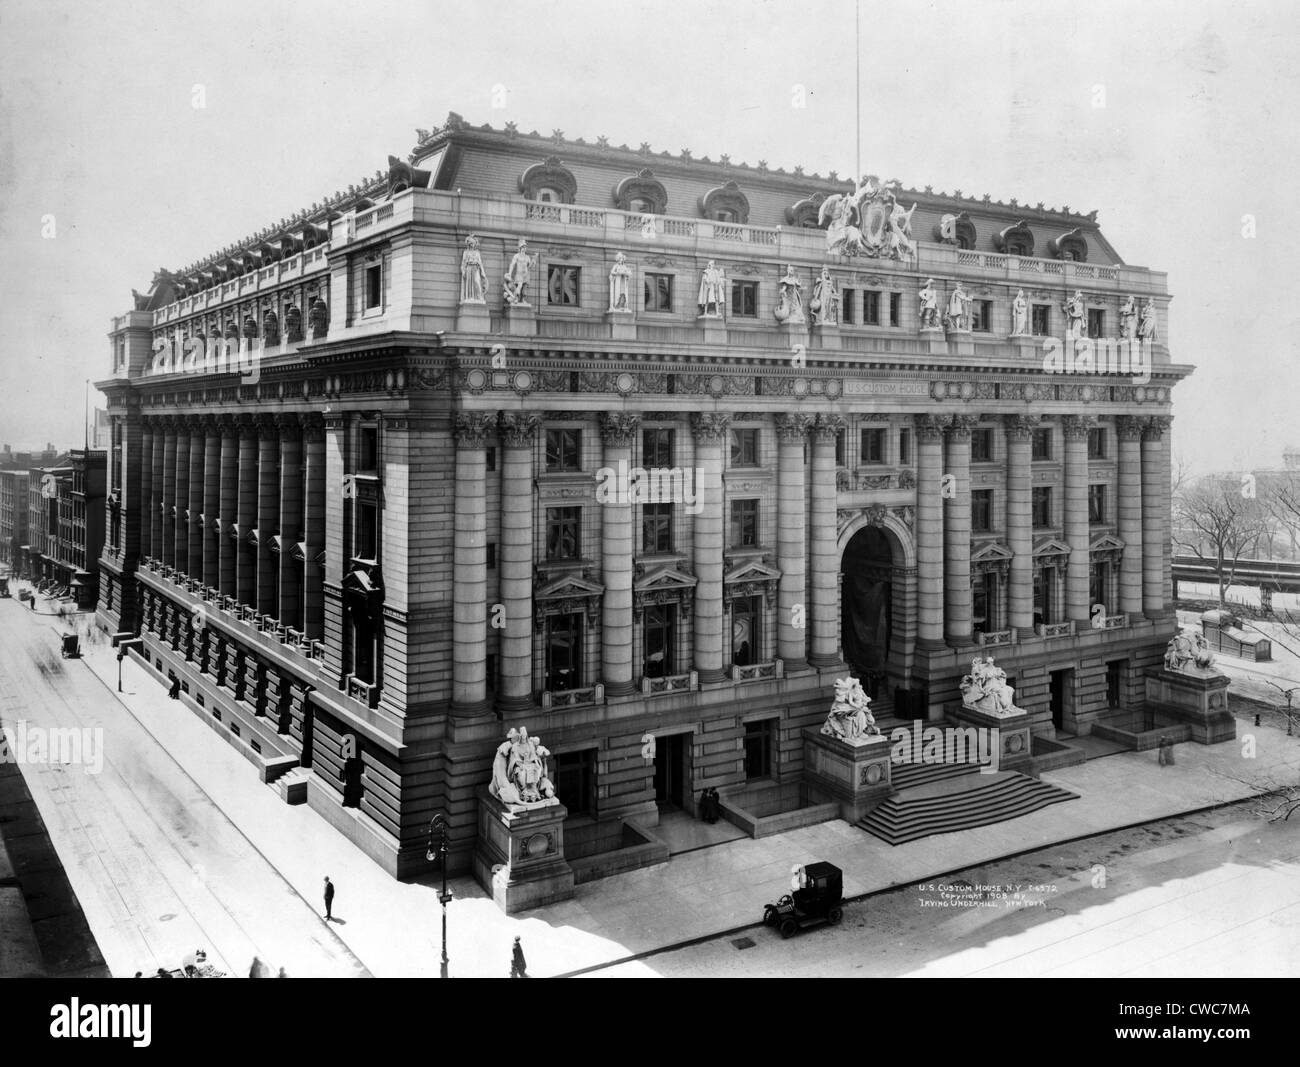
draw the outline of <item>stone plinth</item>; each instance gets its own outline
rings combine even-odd
[[[456,328],[457,332],[474,333],[485,333],[490,332],[490,313],[486,303],[463,303],[457,308]]]
[[[506,335],[531,337],[536,335],[536,309],[530,304],[506,304],[503,309]]]
[[[993,715],[961,704],[955,709],[954,717],[962,727],[971,726],[983,730],[997,731],[998,745],[998,770],[1016,770],[1029,763],[1032,753],[1030,718],[1026,711],[1017,708],[1014,715]]]
[[[811,330],[814,346],[827,350],[841,350],[841,337],[839,325],[825,325],[813,325]]]
[[[478,791],[478,836],[473,865],[476,878],[506,914],[513,914],[571,898],[574,894],[574,873],[564,858],[563,829],[568,810],[559,802],[512,812],[484,787]]]
[[[714,344],[725,344],[727,339],[727,332],[725,320],[719,315],[706,315],[702,314],[697,317],[697,324],[703,332],[703,339],[705,343]]]
[[[610,311],[605,314],[606,322],[610,325],[611,339],[616,340],[635,340],[637,335],[636,321],[633,313],[621,311]]]
[[[809,728],[804,731],[804,777],[810,803],[838,802],[840,809],[840,817],[853,824],[891,793],[890,756],[891,746],[887,737],[877,736],[861,744],[854,744],[820,733],[819,729]]]
[[[809,337],[807,323],[797,323],[779,322],[777,326],[777,333],[783,340],[785,347],[792,350],[797,345],[807,346]]]
[[[1146,699],[1148,704],[1158,706],[1159,710],[1190,727],[1192,740],[1205,745],[1235,739],[1237,723],[1228,708],[1228,690],[1230,679],[1225,675],[1213,670],[1188,674],[1161,668],[1146,674]]]
[[[928,346],[929,354],[946,354],[948,350],[948,342],[941,328],[922,328],[920,332],[920,339],[923,344]]]

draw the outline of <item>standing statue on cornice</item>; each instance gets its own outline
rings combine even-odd
[[[1138,314],[1134,297],[1130,295],[1121,307],[1120,314],[1120,326],[1119,335],[1121,340],[1131,340],[1136,338]]]
[[[957,332],[966,332],[970,330],[970,308],[973,301],[969,294],[965,291],[962,283],[958,282],[949,299],[948,305],[947,324],[950,329]]]
[[[709,260],[702,275],[697,301],[700,317],[722,318],[725,301],[724,291],[725,283],[724,271],[716,266],[714,260]]]
[[[792,265],[787,265],[786,275],[779,280],[779,301],[774,313],[776,318],[780,322],[793,325],[806,323],[800,281],[796,274]]]
[[[938,294],[934,287],[934,282],[932,278],[927,280],[925,286],[918,292],[919,310],[922,330],[937,330],[941,328],[938,319]]]
[[[1143,340],[1155,342],[1158,338],[1156,320],[1156,310],[1153,300],[1148,298],[1144,305],[1141,315],[1141,319],[1138,328],[1138,337]]]
[[[1012,337],[1018,337],[1027,336],[1029,332],[1029,309],[1028,302],[1023,289],[1019,289],[1012,303]]]
[[[529,282],[531,273],[531,260],[527,251],[527,243],[525,239],[519,239],[517,249],[511,260],[504,277],[503,293],[506,303],[510,305],[528,305],[526,289]]]
[[[625,253],[619,252],[616,256],[615,265],[611,268],[609,278],[610,292],[609,311],[625,313],[632,313],[630,298],[630,286],[632,271],[627,264]]]
[[[1067,299],[1062,305],[1067,321],[1066,340],[1079,339],[1085,337],[1085,304],[1080,290],[1076,290],[1073,296]]]
[[[916,255],[916,245],[911,236],[911,218],[917,206],[915,202],[911,209],[905,211],[891,191],[888,197],[890,211],[887,223],[888,231],[886,253],[890,258],[900,259]]]
[[[486,302],[486,277],[482,262],[478,238],[471,233],[466,239],[461,265],[461,303],[482,304]]]
[[[840,298],[835,281],[830,274],[829,268],[823,267],[820,275],[814,285],[810,307],[813,314],[813,324],[823,326],[835,326],[839,324],[839,312]]]

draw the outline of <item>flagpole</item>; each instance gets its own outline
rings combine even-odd
[[[861,122],[860,51],[860,0],[855,0],[855,125],[856,167],[854,177],[855,188],[860,181],[862,175],[861,160]]]

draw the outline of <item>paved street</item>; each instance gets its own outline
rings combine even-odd
[[[1221,811],[1171,819],[962,871],[929,885],[882,893],[847,905],[841,926],[808,928],[787,941],[761,925],[672,952],[589,973],[591,977],[1058,977],[1293,976],[1300,972],[1300,822],[1263,825],[1236,805]]]

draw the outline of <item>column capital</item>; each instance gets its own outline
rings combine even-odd
[[[981,416],[976,414],[953,415],[946,431],[951,440],[969,440],[973,429],[981,420]]]
[[[215,430],[221,437],[237,437],[239,433],[238,421],[236,416],[230,413],[219,413],[212,416],[214,423]]]
[[[951,415],[921,414],[914,417],[917,435],[920,440],[941,438],[944,432],[949,426]]]
[[[692,431],[697,441],[722,441],[727,435],[730,428],[730,415],[723,413],[713,412],[692,413],[691,420]]]
[[[844,431],[846,427],[846,421],[843,416],[834,414],[818,414],[811,430],[815,438],[822,441],[834,441],[840,432]]]
[[[1142,433],[1142,439],[1156,441],[1160,440],[1171,425],[1173,417],[1166,415],[1145,417]]]
[[[1064,415],[1061,419],[1064,436],[1067,440],[1074,439],[1086,438],[1089,430],[1095,426],[1096,420],[1093,416],[1071,415]]]
[[[600,415],[600,431],[604,445],[612,447],[630,447],[640,426],[640,415],[636,413],[618,412],[605,412]]]
[[[243,414],[237,414],[230,417],[234,419],[239,438],[245,440],[255,440],[258,435],[258,428],[252,416]]]
[[[485,447],[485,439],[494,433],[496,420],[494,412],[457,412],[455,418],[453,432],[457,449],[480,449]]]
[[[1041,423],[1040,417],[1020,414],[1003,415],[1003,422],[1007,438],[1013,439],[1027,439],[1031,437],[1033,432]]]
[[[323,442],[325,429],[324,418],[320,413],[313,412],[301,416],[301,422],[304,439],[310,442]]]
[[[1118,415],[1116,419],[1117,437],[1122,441],[1140,441],[1142,434],[1144,421],[1143,417],[1131,415]]]
[[[277,416],[270,414],[257,414],[252,417],[257,435],[261,439],[270,439],[278,436],[279,429]]]
[[[775,418],[776,428],[778,440],[789,442],[802,442],[806,437],[814,424],[814,416],[804,413],[778,413]]]
[[[531,412],[501,411],[498,416],[498,432],[505,446],[513,448],[527,447],[533,442],[542,420],[539,413]]]
[[[302,432],[302,426],[298,415],[290,413],[282,413],[273,417],[281,438],[298,438]]]

